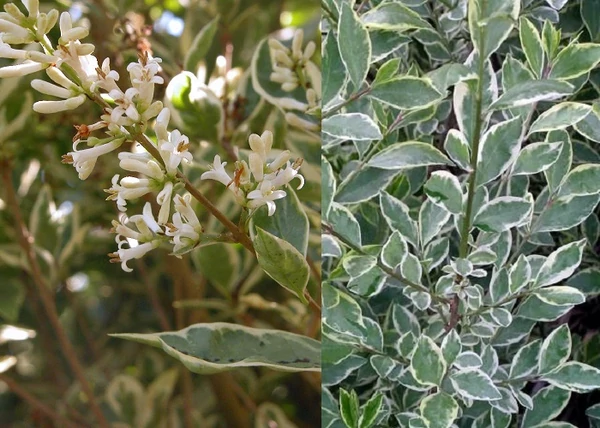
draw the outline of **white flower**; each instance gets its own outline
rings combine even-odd
[[[99,156],[109,153],[121,146],[124,140],[122,139],[115,139],[109,142],[87,149],[77,151],[76,149],[78,142],[75,143],[73,147],[75,151],[71,152],[63,156],[63,163],[68,163],[73,164],[77,171],[80,179],[84,180],[88,178],[94,168],[94,167]]]
[[[166,224],[169,218],[172,198],[173,188],[173,183],[169,181],[165,183],[163,188],[158,194],[156,200],[160,207],[158,218],[158,224]]]
[[[137,172],[145,175],[158,181],[162,181],[165,177],[165,173],[157,161],[152,158],[148,153],[139,153],[121,152],[118,156],[120,160],[120,167],[128,171]]]
[[[157,188],[149,179],[147,179],[129,176],[124,177],[119,181],[119,173],[112,177],[112,187],[104,191],[110,194],[109,195],[106,200],[116,200],[117,206],[120,211],[126,211],[127,200],[132,200],[137,199],[151,192]]]
[[[168,140],[161,143],[160,146],[160,153],[165,163],[167,174],[174,175],[176,174],[178,168],[182,161],[189,162],[193,161],[192,155],[188,150],[190,144],[188,137],[184,135],[178,130],[174,130],[170,133],[168,133]]]
[[[165,235],[172,237],[171,243],[174,244],[173,253],[180,255],[193,249],[200,241],[200,237],[203,232],[203,229],[197,217],[190,204],[191,199],[191,195],[187,194],[184,196],[176,195],[174,200],[175,204],[175,212],[172,217],[172,222],[166,226]]]
[[[156,118],[156,122],[154,128],[155,133],[158,141],[165,141],[169,140],[168,126],[170,119],[170,110],[167,108],[163,108]]]
[[[109,253],[111,263],[121,263],[121,268],[126,272],[132,272],[133,270],[126,265],[129,260],[142,258],[146,254],[160,245],[160,241],[157,240],[132,246],[128,248],[123,248],[123,244],[127,243],[127,241],[121,241],[118,246],[118,251],[114,253]]]
[[[116,83],[120,77],[117,71],[111,70],[110,65],[110,59],[106,58],[102,63],[102,67],[97,70],[97,79],[91,86],[91,91],[95,91],[99,88],[101,88],[108,92],[119,89]]]
[[[277,188],[286,185],[290,182],[295,178],[297,178],[300,180],[300,184],[298,185],[297,189],[301,189],[304,185],[304,177],[298,173],[298,168],[296,168],[288,163],[287,168],[282,169],[275,173],[273,178],[268,177],[272,185]]]
[[[205,172],[201,176],[201,180],[214,180],[219,182],[226,186],[230,186],[233,180],[231,176],[226,172],[224,167],[227,165],[227,162],[221,162],[221,159],[219,155],[215,155],[214,160],[212,165],[210,165],[210,170]]]
[[[152,212],[150,203],[146,203],[143,209],[143,214],[133,216],[127,220],[126,216],[121,223],[113,221],[113,230],[117,235],[115,239],[118,245],[118,251],[109,254],[111,263],[120,263],[123,270],[130,273],[133,270],[126,265],[128,261],[134,259],[139,259],[153,249],[157,248],[161,242],[160,235],[164,234],[162,228],[157,224]],[[135,224],[137,231],[127,225],[131,223]],[[130,248],[122,248],[126,243]]]
[[[268,208],[268,215],[272,216],[276,209],[275,200],[283,198],[286,196],[286,192],[281,190],[276,190],[272,183],[265,179],[260,185],[259,188],[248,193],[247,197],[249,200],[247,204],[248,208],[255,209],[266,204]]]

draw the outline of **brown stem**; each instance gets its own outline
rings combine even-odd
[[[13,379],[4,374],[0,374],[0,381],[4,382],[12,392],[28,403],[30,405],[43,413],[54,421],[57,426],[78,428],[80,426],[72,422],[63,416],[57,413],[51,408],[46,405],[28,392]]]
[[[78,359],[76,352],[60,322],[54,300],[44,276],[38,263],[33,245],[34,239],[30,234],[24,222],[21,212],[11,176],[12,168],[7,160],[0,164],[2,175],[3,186],[5,190],[7,206],[13,215],[19,243],[23,250],[30,266],[31,275],[42,304],[58,340],[61,349],[89,402],[90,407],[101,427],[108,427],[107,422],[100,408],[85,374],[83,367]]]
[[[182,367],[181,370],[184,401],[184,426],[187,428],[193,428],[193,423],[192,413],[193,411],[193,385],[190,372],[188,371],[186,367]],[[179,275],[175,272],[173,272],[174,286],[174,296],[175,300],[180,300],[184,299],[185,294],[183,289],[184,285]],[[184,310],[175,309],[176,329],[181,329],[186,326]],[[173,268],[178,270],[174,263]]]

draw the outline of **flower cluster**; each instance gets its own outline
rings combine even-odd
[[[123,178],[119,173],[113,177],[108,199],[115,201],[119,210],[123,212],[127,211],[127,202],[152,193],[159,208],[158,217],[154,217],[151,204],[146,202],[142,215],[122,216],[120,222],[113,222],[118,251],[110,254],[112,262],[120,262],[124,271],[132,271],[127,265],[128,260],[139,258],[164,243],[169,242],[177,256],[199,245],[203,231],[190,203],[189,195],[183,196],[175,194],[178,183],[178,169],[182,162],[192,161],[189,139],[177,130],[167,131],[171,112],[158,101],[154,101],[154,85],[165,83],[161,75],[160,58],[152,58],[146,53],[128,66],[130,87],[123,90],[118,84],[120,77],[116,71],[111,69],[109,59],[104,60],[101,66],[94,54],[94,45],[80,42],[88,35],[88,28],[74,25],[71,15],[53,10],[46,14],[40,13],[37,0],[22,1],[29,14],[25,16],[14,3],[5,5],[6,13],[0,13],[0,57],[15,59],[21,62],[0,69],[0,77],[21,76],[45,69],[51,82],[38,79],[32,81],[31,86],[40,93],[60,99],[39,101],[32,106],[38,113],[52,113],[75,109],[91,98],[103,107],[103,113],[97,122],[90,125],[77,125],[72,151],[63,156],[63,163],[73,164],[82,180],[87,179],[93,171],[99,157],[121,148],[123,144],[140,138],[149,145],[153,145],[159,155],[155,158],[139,144],[134,144],[132,152],[122,151],[118,154],[119,166],[128,173]],[[59,22],[60,37],[55,48],[46,34]],[[143,133],[153,121],[156,138],[155,144]],[[11,44],[31,44],[32,50],[14,49]],[[104,130],[105,138],[91,136],[94,131]],[[80,148],[83,143],[89,147]]]
[[[280,108],[287,111],[285,115],[286,121],[292,126],[312,131],[319,131],[319,125],[302,117],[298,112],[315,116],[320,116],[321,90],[321,71],[311,59],[317,49],[315,44],[312,40],[302,49],[304,35],[302,30],[296,30],[290,49],[276,39],[268,39],[273,70],[269,80],[281,84],[282,91],[291,93],[299,87],[303,87],[305,100],[301,101],[293,97],[281,97],[277,102]]]
[[[242,160],[236,162],[233,178],[225,169],[227,162],[221,162],[220,156],[216,155],[210,170],[202,174],[201,179],[215,180],[226,186],[234,195],[239,204],[251,210],[255,210],[263,205],[267,205],[269,217],[273,215],[276,209],[275,200],[286,197],[286,192],[282,188],[295,178],[300,179],[299,190],[304,184],[304,178],[298,171],[302,163],[302,159],[297,159],[294,163],[290,162],[291,154],[287,149],[274,156],[272,152],[273,134],[269,131],[265,131],[262,135],[250,134],[249,141],[251,152],[248,157],[248,161]]]
[[[31,86],[41,94],[56,98],[35,102],[32,109],[45,114],[74,110],[90,99],[102,106],[103,112],[94,124],[75,125],[77,132],[73,139],[73,150],[63,156],[63,162],[74,165],[80,179],[85,180],[92,174],[99,157],[118,150],[119,167],[125,172],[113,176],[111,187],[105,190],[121,212],[120,221],[112,222],[119,250],[110,254],[111,262],[119,262],[125,271],[131,271],[127,263],[164,244],[169,244],[173,254],[179,256],[214,238],[205,233],[191,205],[191,195],[176,194],[183,182],[179,170],[181,165],[192,161],[189,138],[177,130],[167,131],[172,112],[159,101],[154,101],[155,85],[164,84],[160,58],[153,58],[146,51],[127,67],[128,83],[125,88],[118,71],[111,69],[109,58],[100,63],[94,54],[94,45],[81,42],[90,33],[87,28],[76,24],[68,12],[60,14],[55,10],[40,14],[38,0],[22,0],[27,12],[27,16],[14,4],[5,5],[6,12],[0,14],[0,57],[18,60],[15,64],[0,68],[0,77],[20,76],[44,70],[50,80],[33,79]],[[251,152],[247,160],[237,161],[233,178],[226,172],[219,156],[215,157],[212,169],[202,175],[202,179],[218,180],[234,193],[238,202],[251,211],[266,204],[270,216],[275,212],[275,201],[286,196],[283,187],[298,176],[301,188],[305,180],[298,172],[302,160],[291,163],[289,150],[272,155],[273,135],[268,130],[261,136],[252,134],[249,140]],[[308,103],[290,106],[305,113],[318,104],[320,86],[318,69],[310,60],[316,45],[311,42],[302,50],[302,32],[297,32],[291,51],[279,43],[272,45],[277,66],[274,76],[289,92],[300,85],[306,89]],[[146,202],[141,215],[126,216],[128,201],[152,196],[158,211],[155,218],[152,202]],[[47,35],[58,22],[60,36],[55,47]],[[146,135],[148,128],[154,128],[155,142]],[[26,49],[16,49],[12,45],[28,44]],[[102,138],[92,135],[98,131],[104,132]],[[121,150],[129,142],[130,151]]]

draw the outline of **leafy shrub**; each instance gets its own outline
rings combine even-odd
[[[313,424],[318,420],[320,350],[319,205],[320,201],[319,150],[320,60],[317,49],[318,3],[295,1],[278,4],[265,0],[178,2],[136,1],[65,2],[25,0],[5,5],[0,17],[0,272],[0,357],[0,421],[11,426],[58,426],[205,427]]]
[[[597,250],[598,220],[595,210],[600,198],[600,110],[597,65],[600,61],[598,2],[466,0],[430,2],[420,1],[346,1],[324,0],[323,70],[323,248],[325,281],[323,287],[323,422],[326,427],[400,426],[405,427],[570,427],[570,423],[556,421],[572,395],[600,389],[600,368],[586,342],[595,342],[571,332],[568,313],[600,291]],[[597,423],[598,406],[588,409],[589,418]]]

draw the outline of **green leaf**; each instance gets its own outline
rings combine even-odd
[[[523,428],[536,426],[536,425],[550,421],[558,416],[566,406],[569,400],[571,395],[570,391],[564,390],[552,385],[549,385],[538,391],[533,397],[533,409],[525,411],[522,426]]]
[[[509,196],[503,196],[495,199],[484,205],[476,215],[474,221],[474,226],[487,232],[502,232],[521,225],[527,222],[533,207],[532,200]]]
[[[544,374],[552,371],[559,367],[567,361],[571,353],[572,341],[570,331],[567,324],[564,324],[554,330],[544,339],[541,350],[539,365],[539,373]]]
[[[350,211],[340,204],[334,202],[331,206],[330,214],[328,219],[335,232],[342,236],[351,243],[359,247],[361,246],[361,232],[359,223]]]
[[[145,402],[145,392],[143,386],[135,377],[127,374],[119,374],[111,380],[106,389],[105,397],[108,405],[121,422],[125,423],[131,426],[138,424],[139,420],[144,412]]]
[[[204,60],[211,47],[218,28],[220,18],[218,15],[202,28],[195,37],[190,48],[189,49],[184,60],[184,69],[195,74],[198,70],[200,62]]]
[[[360,113],[347,113],[345,114],[339,114],[323,119],[322,124],[322,131],[327,134],[337,138],[341,138],[347,140],[361,141],[380,140],[382,135],[376,123],[367,115]]]
[[[474,47],[477,52],[482,54],[484,58],[488,58],[491,54],[495,52],[509,35],[513,27],[514,23],[518,18],[520,10],[520,1],[516,0],[502,1],[498,0],[492,1],[485,1],[474,0],[469,1],[468,12],[468,22],[469,30]]]
[[[443,149],[449,154],[450,159],[464,170],[468,171],[471,169],[470,164],[470,153],[469,144],[464,135],[459,131],[455,129],[450,129],[447,134]]]
[[[490,109],[500,110],[531,105],[540,101],[549,101],[556,100],[573,93],[574,87],[569,83],[557,80],[539,80],[537,81],[526,81],[512,86],[490,106]]]
[[[367,165],[376,168],[395,170],[399,169],[433,165],[445,165],[450,163],[448,158],[431,144],[413,141],[397,143],[388,147],[377,154],[369,161]]]
[[[531,278],[531,267],[527,259],[524,255],[520,255],[515,264],[511,267],[509,272],[510,276],[510,290],[511,294],[516,293],[525,287],[529,282]]]
[[[406,242],[402,236],[398,231],[394,231],[383,246],[381,254],[381,260],[384,265],[392,269],[394,269],[404,261],[408,252],[408,247]]]
[[[295,192],[289,187],[286,189],[287,197],[275,201],[277,208],[277,215],[269,216],[266,207],[261,207],[252,217],[250,230],[254,230],[253,226],[257,226],[270,233],[286,241],[294,246],[305,257],[308,246],[309,224],[308,218]]]
[[[359,412],[359,402],[358,397],[355,391],[353,390],[349,392],[343,389],[340,389],[340,395],[339,399],[340,409],[340,414],[343,421],[345,425],[349,428],[358,428]]]
[[[290,243],[270,233],[259,227],[256,227],[256,234],[253,240],[258,262],[262,269],[272,278],[282,286],[293,293],[297,295],[302,302],[308,303],[304,294],[310,274],[309,267],[303,255]]]
[[[535,291],[534,294],[540,300],[548,304],[556,306],[573,306],[585,302],[585,295],[575,288],[567,286],[550,286]]]
[[[437,345],[430,337],[423,335],[419,338],[417,346],[411,359],[409,369],[416,381],[423,385],[432,386],[436,386],[440,385],[446,371],[447,366],[440,348]]]
[[[323,324],[334,331],[343,335],[361,339],[364,338],[366,327],[360,306],[354,299],[347,294],[335,288],[327,283],[323,283]]]
[[[345,84],[347,76],[345,72],[344,64],[341,59],[337,39],[331,31],[323,41],[323,45],[322,68],[322,104],[326,105],[340,94]]]
[[[402,76],[379,83],[375,84],[369,93],[370,97],[386,105],[399,109],[413,109],[426,107],[442,99],[443,95],[436,90],[429,79],[409,76]]]
[[[558,231],[567,230],[578,225],[586,219],[593,211],[600,200],[600,195],[591,195],[587,196],[567,196],[559,198],[553,202],[551,206],[542,212],[535,224],[535,232]]]
[[[443,208],[437,207],[429,198],[422,203],[419,213],[420,242],[423,247],[429,243],[434,238],[438,235],[442,228],[448,221],[450,217],[450,213]]]
[[[522,47],[530,67],[536,76],[538,78],[542,77],[544,65],[544,52],[542,42],[540,35],[535,27],[528,19],[521,17],[519,23],[519,34]]]
[[[549,256],[542,265],[534,282],[534,287],[542,287],[555,284],[570,277],[575,271],[581,262],[583,251],[586,242],[584,239],[560,247]]]
[[[437,205],[441,206],[450,212],[457,215],[462,212],[463,200],[463,195],[458,178],[449,172],[445,171],[436,171],[431,174],[430,179],[425,183],[424,190],[428,197]]]
[[[454,420],[458,417],[459,405],[450,395],[444,392],[440,392],[428,396],[422,400],[419,406],[421,416],[425,422],[428,428],[450,428],[453,424]]]
[[[142,343],[162,349],[169,355],[179,360],[193,373],[207,374],[216,373],[240,367],[260,366],[288,372],[307,371],[320,371],[320,343],[312,338],[284,331],[253,328],[235,324],[218,322],[195,324],[175,332],[167,332],[143,334],[130,333],[112,334],[110,336]]]
[[[573,102],[564,102],[554,106],[539,116],[530,127],[529,134],[537,132],[546,132],[555,130],[564,129],[575,124],[586,117],[591,112],[592,107],[585,104]]]
[[[597,66],[600,61],[600,44],[586,43],[573,43],[562,50],[557,56],[553,62],[549,77],[553,79],[569,80],[585,74]]]
[[[376,196],[389,185],[392,180],[399,174],[396,170],[386,170],[369,167],[362,167],[354,174],[348,176],[340,185],[335,198],[336,202],[344,204],[353,204],[366,201]]]
[[[25,300],[26,292],[22,282],[7,277],[3,279],[0,285],[0,292],[2,296],[0,300],[0,317],[9,322],[14,322],[18,320],[20,310]]]
[[[600,143],[600,103],[595,103],[593,107],[591,112],[583,119],[575,124],[574,127],[579,133],[589,140]]]
[[[549,143],[550,142],[531,143],[523,149],[521,151],[513,169],[513,175],[531,175],[539,173],[546,170],[552,166],[558,159],[562,149],[563,143],[559,142]]]
[[[590,195],[594,195],[600,193],[600,164],[585,164],[578,166],[569,172],[560,188],[559,197],[566,197]]]
[[[416,246],[418,241],[418,231],[417,224],[410,216],[408,206],[384,191],[380,195],[380,205],[382,213],[391,229],[396,230],[408,241],[414,246]]]
[[[582,0],[580,3],[580,11],[581,17],[586,27],[591,38],[592,42],[596,42],[600,41],[600,3],[596,0]]]
[[[474,400],[490,401],[497,400],[503,398],[500,392],[493,383],[489,376],[480,370],[476,369],[459,370],[450,376],[451,383],[458,394],[464,398]]]
[[[375,425],[375,421],[376,422],[383,404],[383,394],[377,393],[368,400],[361,408],[361,413],[358,426],[361,428],[369,428]]]
[[[237,250],[233,246],[226,244],[213,245],[208,248],[192,252],[191,256],[198,271],[202,272],[203,276],[214,285],[227,292],[231,290],[234,283],[236,281],[240,265],[240,256]]]
[[[554,321],[571,310],[573,306],[566,305],[564,306],[551,305],[541,300],[534,295],[529,295],[519,307],[517,313],[519,317],[525,318],[538,321]]]
[[[470,79],[461,81],[455,86],[453,94],[453,105],[458,127],[464,138],[469,143],[468,147],[471,147],[475,130],[477,111],[477,80],[475,77]],[[463,169],[469,170],[470,168],[463,167]],[[470,161],[466,162],[469,166]]]
[[[477,164],[477,184],[482,185],[487,183],[497,177],[505,171],[518,155],[520,149],[522,128],[523,125],[521,117],[517,117],[492,126],[482,137],[480,152]]]
[[[338,27],[338,38],[340,57],[346,69],[351,80],[356,88],[360,88],[367,75],[371,59],[371,44],[368,32],[359,19],[349,3],[345,2],[341,5]]]
[[[512,379],[517,379],[526,377],[533,374],[537,374],[538,365],[542,342],[541,340],[535,340],[520,348],[512,360],[509,377]]]
[[[325,157],[321,157],[322,185],[321,187],[322,215],[324,219],[328,219],[331,206],[333,200],[333,196],[336,192],[336,186],[337,184],[333,170],[331,165]]]
[[[571,361],[566,363],[552,373],[542,376],[542,379],[560,388],[580,393],[585,393],[600,388],[600,371],[598,368],[578,362]]]
[[[432,28],[429,24],[420,17],[417,13],[400,3],[394,2],[386,2],[370,10],[361,17],[364,24],[370,29],[376,29],[391,30],[399,32],[416,29],[425,28]]]
[[[550,191],[553,192],[558,188],[571,168],[572,158],[573,157],[571,141],[568,133],[562,129],[558,131],[553,131],[547,134],[546,138],[546,142],[562,142],[562,148],[556,162],[544,172],[548,185]]]

